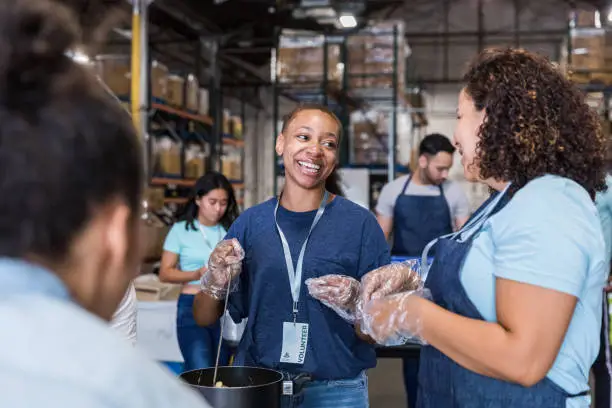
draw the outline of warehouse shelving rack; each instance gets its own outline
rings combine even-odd
[[[595,27],[585,27],[577,26],[576,21],[572,19],[571,14],[567,24],[566,47],[566,59],[565,63],[567,71],[573,81],[587,96],[587,101],[596,101],[589,104],[596,109],[601,119],[602,130],[607,137],[609,145],[612,132],[612,114],[611,110],[612,102],[612,66],[606,66],[601,69],[573,69],[572,64],[572,56],[574,52],[572,38],[574,35],[578,35],[582,32],[588,33],[597,30],[603,35],[609,36],[612,31],[612,26],[608,24],[600,24]],[[574,16],[577,10],[574,10]]]
[[[209,114],[205,115],[168,105],[163,101],[151,97],[151,68],[153,46],[149,42],[149,23],[148,19],[150,0],[134,0],[132,3],[131,72],[136,73],[131,76],[131,95],[118,95],[121,99],[129,104],[134,123],[143,142],[143,157],[145,164],[145,173],[150,187],[164,188],[164,203],[174,211],[187,201],[187,197],[196,180],[185,177],[185,154],[184,150],[186,142],[193,141],[206,145],[205,149],[210,153],[204,167],[205,171],[221,169],[223,153],[226,146],[242,149],[242,160],[244,160],[244,142],[235,138],[231,135],[223,133],[223,91],[221,87],[221,70],[218,64],[218,53],[220,38],[216,37],[206,38],[200,36],[196,38],[194,65],[190,70],[198,79],[207,78],[202,84],[206,84],[209,94]],[[159,133],[159,129],[181,141],[181,174],[154,174],[151,163],[152,151],[152,140]],[[243,177],[230,181],[235,189],[244,189]],[[204,69],[202,62],[203,58],[210,62],[208,69]],[[240,113],[244,124],[244,105]],[[238,205],[243,205],[245,199],[241,198]]]
[[[376,32],[364,30],[348,33],[339,32],[324,34],[322,68],[322,79],[296,82],[292,81],[281,82],[278,77],[278,60],[281,32],[277,32],[276,43],[271,62],[273,97],[273,105],[274,141],[280,130],[280,95],[299,103],[317,102],[328,106],[337,114],[343,125],[343,133],[347,136],[342,140],[340,148],[340,167],[352,167],[367,168],[373,173],[386,174],[391,181],[398,171],[403,172],[407,169],[396,165],[397,122],[399,110],[408,108],[404,99],[404,89],[399,86],[404,82],[399,78],[405,74],[399,71],[400,62],[399,60],[400,32],[398,24],[388,31]],[[386,166],[376,165],[358,165],[351,163],[350,152],[350,115],[353,111],[366,109],[371,107],[383,110],[389,114],[388,162]],[[393,50],[392,73],[353,73],[349,64],[349,53],[348,40],[353,36],[393,36]],[[343,67],[340,82],[331,81],[328,75],[329,46],[337,43],[340,47],[340,63]],[[351,88],[351,80],[377,78],[385,77],[390,79],[391,88]],[[278,193],[279,176],[282,177],[283,171],[282,162],[276,157],[274,169],[274,192]],[[310,38],[320,33],[307,33],[303,34],[290,34],[292,38],[301,37]]]

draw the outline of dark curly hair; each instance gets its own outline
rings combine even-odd
[[[585,188],[593,198],[596,192],[605,190],[605,141],[597,114],[586,104],[583,93],[578,89],[544,57],[523,50],[513,49],[488,49],[479,54],[469,67],[464,77],[465,91],[471,98],[478,110],[486,109],[486,117],[479,130],[480,139],[476,154],[482,179],[493,178],[512,182],[512,192],[516,191],[535,178],[548,174],[562,176],[573,180]]]

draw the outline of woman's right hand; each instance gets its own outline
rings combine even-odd
[[[204,273],[201,280],[201,287],[203,292],[218,300],[224,299],[236,287],[232,283],[241,272],[242,268],[242,264],[245,254],[239,242],[235,239],[221,241],[214,249],[210,256],[207,269]]]

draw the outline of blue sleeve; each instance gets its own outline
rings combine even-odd
[[[180,228],[184,228],[183,226],[178,224],[174,224],[167,235],[164,244],[163,249],[166,251],[171,252],[176,254],[180,254],[181,247],[180,238]]]
[[[239,323],[248,316],[249,302],[248,296],[249,290],[248,268],[245,255],[245,259],[242,264],[242,271],[239,277],[238,284],[235,292],[231,293],[228,302],[228,308],[231,316],[235,323]],[[247,216],[242,215],[233,223],[224,239],[237,239],[246,253],[248,250],[248,243],[246,239],[248,220]]]
[[[366,218],[362,232],[361,243],[361,250],[359,264],[358,277],[361,278],[367,273],[381,266],[391,263],[389,247],[382,230],[374,217],[370,215]]]
[[[612,177],[608,176],[606,179],[608,190],[602,193],[598,193],[596,199],[596,204],[599,216],[607,252],[606,251],[608,257],[612,257]]]
[[[591,245],[597,237],[599,226],[593,207],[585,191],[578,191],[574,188],[544,189],[540,191],[518,192],[514,199],[491,222],[494,251],[493,258],[496,277],[507,279],[550,289],[577,296],[581,293],[589,268]]]

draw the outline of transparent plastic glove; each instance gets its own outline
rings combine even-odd
[[[397,293],[416,290],[423,288],[423,283],[418,272],[418,262],[415,260],[410,260],[405,262],[386,265],[368,273],[361,279],[361,302],[364,304],[374,299]]]
[[[319,278],[314,278],[306,280],[306,284],[310,295],[334,311],[342,318],[350,323],[354,323],[356,319],[356,307],[358,302],[360,291],[360,283],[356,279],[346,276],[330,274]]]
[[[386,346],[395,346],[404,344],[409,341],[419,343],[423,345],[427,343],[421,338],[422,328],[422,322],[418,308],[418,298],[432,299],[429,290],[425,289],[418,289],[418,290],[400,293],[372,300],[366,303],[362,312],[361,331],[372,338],[379,344]]]
[[[237,239],[234,239],[221,241],[214,249],[210,256],[208,264],[208,268],[204,273],[201,279],[201,290],[217,300],[223,300],[230,293],[236,290],[237,282],[235,278],[241,273],[242,267],[242,260],[244,259],[245,253]]]

